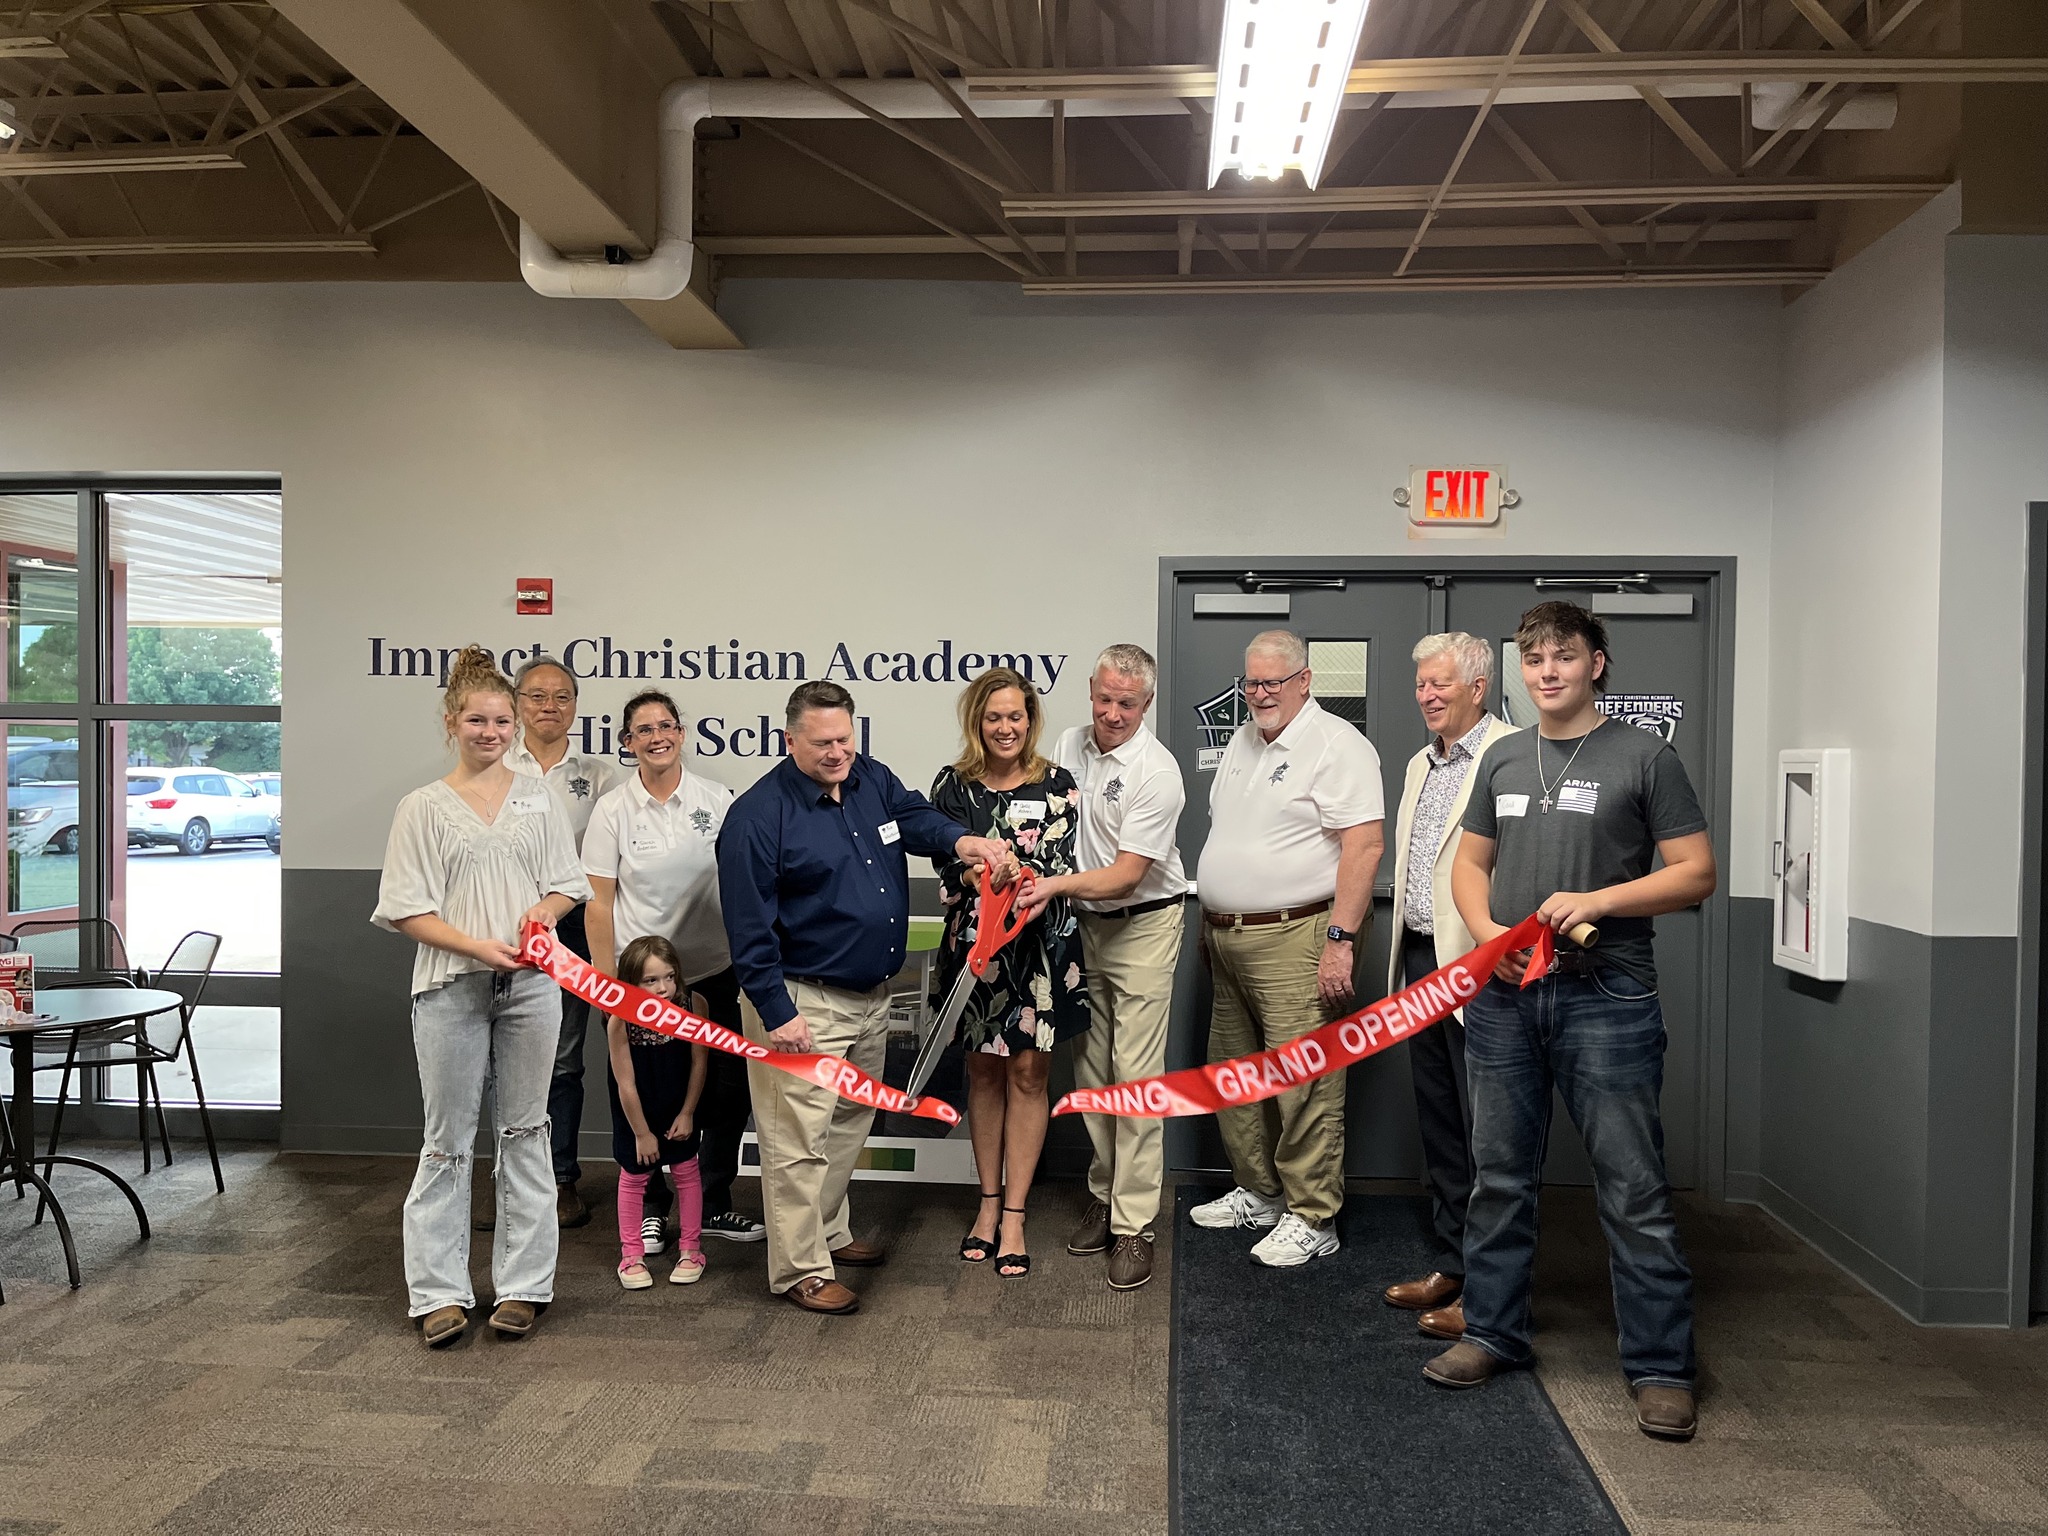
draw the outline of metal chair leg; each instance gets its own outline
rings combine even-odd
[[[68,1102],[68,1092],[76,1061],[79,1039],[74,1035],[69,1044],[53,1115],[52,1127],[44,1165],[43,1177],[45,1181],[53,1174],[65,1108]],[[31,1224],[40,1225],[48,1204],[46,1199],[40,1197]],[[32,1163],[34,1149],[32,1144],[23,1151],[25,1155]]]
[[[140,1070],[146,1074],[149,1097],[154,1100],[158,1125],[166,1168],[173,1166],[174,1160],[160,1087],[155,1071],[155,1063],[150,1062]]]
[[[147,1113],[149,1100],[143,1070],[137,1067],[137,1095],[138,1135],[141,1145],[145,1176],[151,1171],[151,1151]],[[102,1072],[102,1085],[107,1075]]]
[[[188,1027],[184,1040],[187,1059],[193,1081],[207,1147],[218,1193],[225,1193],[224,1179],[218,1157],[214,1132],[197,1062],[195,1045]]]

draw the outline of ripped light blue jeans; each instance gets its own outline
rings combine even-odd
[[[496,1216],[492,1268],[495,1299],[551,1301],[559,1247],[547,1101],[560,1031],[562,993],[553,981],[537,971],[466,973],[413,998],[412,1024],[425,1116],[421,1161],[402,1213],[410,1317],[450,1305],[475,1306],[470,1264],[473,1151],[486,1084],[493,1083],[496,1112]]]

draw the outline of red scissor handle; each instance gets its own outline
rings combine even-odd
[[[1014,880],[999,890],[993,887],[991,867],[983,864],[980,875],[980,904],[977,919],[977,936],[966,961],[967,968],[978,978],[984,975],[995,954],[1027,926],[1029,918],[1009,921],[1023,880]]]

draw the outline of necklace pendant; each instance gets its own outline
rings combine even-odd
[[[1549,796],[1544,796],[1540,802],[1540,809],[1542,813],[1547,814],[1552,808],[1552,802]]]

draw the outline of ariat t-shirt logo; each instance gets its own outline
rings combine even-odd
[[[1596,813],[1600,784],[1589,781],[1567,780],[1559,788],[1557,794],[1558,809],[1591,815]]]

